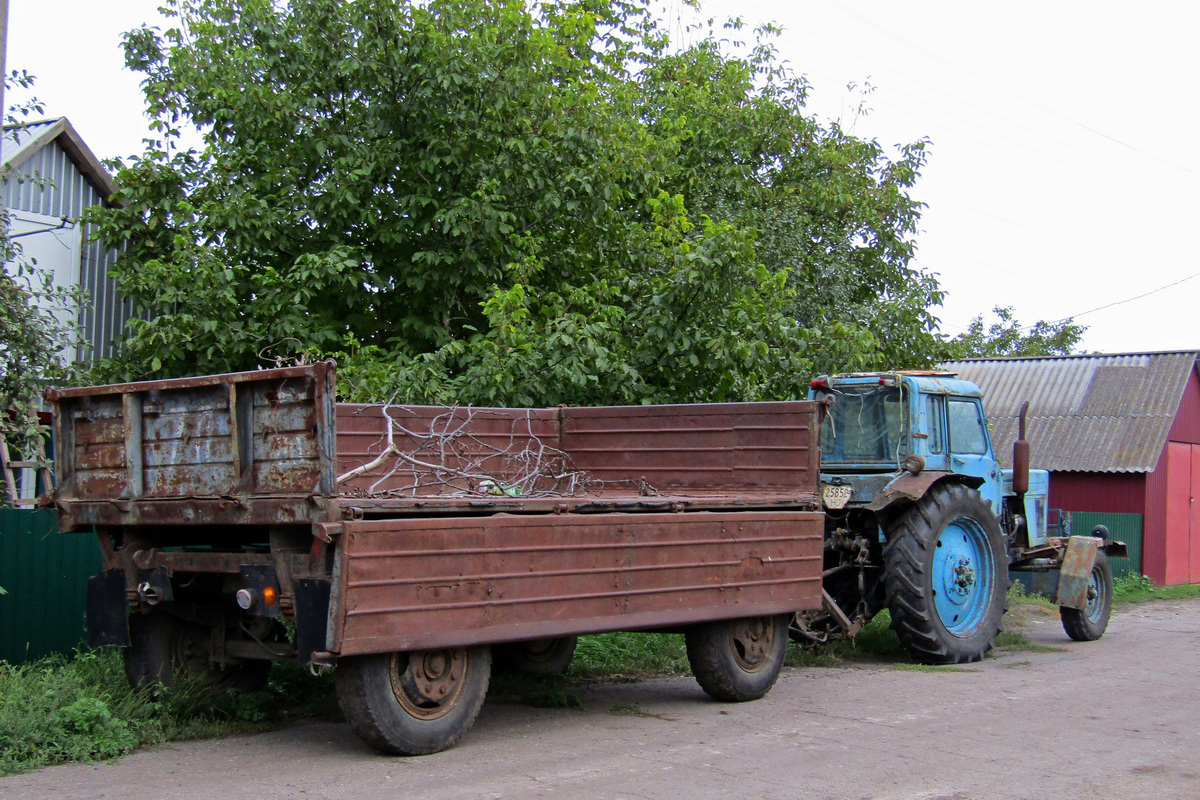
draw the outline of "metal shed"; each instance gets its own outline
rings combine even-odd
[[[92,238],[93,229],[78,221],[85,208],[108,203],[116,188],[110,175],[80,137],[66,117],[4,127],[2,184],[3,202],[9,211],[13,234],[18,235],[26,255],[36,258],[40,266],[51,268],[59,285],[81,285],[88,293],[89,305],[82,310],[79,321],[84,331],[83,344],[78,352],[65,354],[70,360],[90,360],[113,355],[113,343],[134,311],[130,301],[121,297],[114,281],[108,274],[118,254]]]
[[[1030,358],[969,359],[940,365],[981,386],[997,452],[1003,460],[1010,457],[1020,403],[1029,400],[1027,437],[1031,445],[1033,466],[1050,470],[1050,506],[1068,511],[1080,519],[1110,522],[1127,537],[1141,539],[1141,571],[1158,584],[1200,583],[1200,507],[1194,501],[1200,494],[1200,378],[1196,369],[1200,350],[1181,351]]]

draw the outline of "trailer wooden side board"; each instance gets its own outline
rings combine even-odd
[[[425,649],[609,631],[669,627],[710,620],[783,613],[821,605],[822,514],[815,512],[745,512],[715,513],[616,514],[379,520],[347,523],[338,548],[333,596],[340,605],[331,611],[330,643],[339,655]]]

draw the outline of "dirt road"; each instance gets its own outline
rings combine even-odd
[[[759,702],[731,706],[708,701],[691,679],[667,679],[583,689],[584,709],[538,709],[515,705],[487,704],[473,731],[452,751],[412,760],[376,756],[342,724],[313,724],[273,733],[156,748],[104,765],[59,767],[0,780],[0,798],[159,798],[209,800],[216,798],[540,798],[788,798],[852,800],[1135,799],[1196,800],[1200,793],[1200,600],[1131,606],[1117,613],[1104,640],[1086,645],[1067,641],[1055,616],[1033,620],[1025,629],[1033,642],[1063,648],[1053,652],[1004,652],[966,671],[915,671],[891,665],[785,671],[772,693]]]

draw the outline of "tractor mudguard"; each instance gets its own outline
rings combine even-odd
[[[1097,553],[1104,542],[1104,539],[1088,536],[1073,536],[1069,538],[1060,570],[1056,600],[1057,606],[1083,610],[1087,604],[1087,591]]]
[[[898,501],[917,502],[937,483],[948,480],[977,489],[984,482],[982,478],[944,471],[928,470],[914,475],[908,472],[903,472],[888,484],[880,494],[865,506],[866,510],[877,512],[882,511]]]

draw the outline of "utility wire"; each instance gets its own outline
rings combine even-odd
[[[1150,159],[1195,176],[1200,176],[1200,172],[1141,149],[1025,96],[1000,83],[999,83],[898,34],[859,14],[831,0],[824,0],[825,4],[873,28],[890,37],[948,65],[953,67],[972,77],[996,87],[1046,113],[1111,142]]]
[[[1139,295],[1116,301],[1073,315],[1049,322],[1050,325],[1071,321],[1079,317],[1144,298],[1191,280],[1200,276],[1200,271],[1178,280]],[[1026,326],[1021,330],[1030,330],[1035,327],[1036,325]]]

